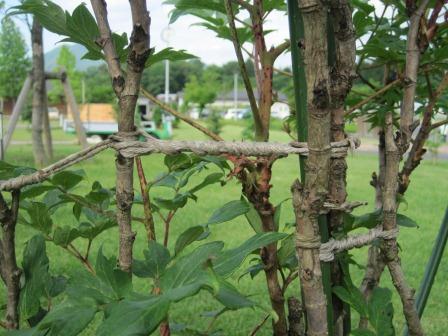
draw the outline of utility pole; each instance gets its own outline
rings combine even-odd
[[[234,73],[234,108],[237,108],[238,106],[238,74],[236,73]]]
[[[3,111],[4,103],[3,98],[0,97],[0,160],[4,161],[4,153],[3,134],[3,118],[4,114]]]

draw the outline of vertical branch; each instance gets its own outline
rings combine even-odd
[[[32,113],[32,134],[33,150],[35,162],[38,167],[42,167],[47,161],[42,135],[42,131],[44,110],[44,105],[46,101],[45,92],[45,84],[44,63],[42,37],[42,27],[39,23],[36,18],[34,18],[31,32],[32,46],[33,70],[32,68],[33,88]]]
[[[429,1],[423,0],[417,9],[412,8],[412,2],[409,2],[408,10],[411,14],[407,41],[406,64],[404,83],[405,84],[400,115],[400,132],[397,138],[394,137],[393,120],[392,112],[387,113],[385,124],[385,145],[386,153],[385,178],[383,192],[383,230],[397,230],[396,216],[397,210],[397,200],[399,172],[399,164],[402,156],[408,148],[411,138],[414,113],[414,100],[417,82],[417,75],[420,57],[420,50],[418,46],[418,36],[421,18]],[[407,322],[410,334],[418,336],[424,334],[419,317],[414,304],[414,292],[408,285],[405,280],[403,271],[401,267],[397,241],[396,239],[390,239],[383,242],[382,248],[382,253],[392,278],[392,281],[401,299],[403,307],[403,311]]]
[[[400,116],[401,148],[400,148],[403,153],[407,150],[411,139],[414,110],[418,71],[420,60],[420,50],[418,42],[418,34],[420,25],[420,21],[428,4],[429,0],[422,0],[421,4],[416,10],[412,11],[407,38],[406,63],[404,77],[404,84],[403,99],[401,107]],[[412,10],[409,7],[408,10]]]
[[[246,67],[242,53],[240,44],[235,23],[234,15],[232,7],[231,0],[224,0],[229,25],[235,52],[238,62],[245,87],[248,97],[251,108],[253,119],[254,117],[255,130],[256,134],[261,132],[262,125],[254,92]],[[248,5],[250,9],[251,11],[253,6]]]
[[[330,158],[330,132],[331,122],[330,99],[330,83],[328,63],[327,28],[327,8],[323,3],[317,0],[304,0],[298,2],[302,14],[305,31],[304,41],[308,106],[308,138],[309,154],[306,164],[306,174],[303,186],[297,181],[293,187],[293,203],[296,215],[297,229],[296,245],[299,262],[299,274],[301,281],[305,308],[307,315],[307,334],[311,336],[328,335],[328,330],[326,302],[322,281],[322,273],[319,256],[320,236],[318,224],[318,218],[328,193]]]
[[[368,251],[368,255],[365,273],[360,288],[364,298],[369,299],[374,289],[379,285],[380,279],[385,267],[385,263],[382,257],[379,247],[371,245]],[[378,154],[379,161],[378,174],[374,173],[372,175],[371,185],[375,188],[375,209],[382,209],[382,192],[384,184],[385,164],[385,139],[384,130],[380,130],[378,136],[379,137]],[[363,329],[368,327],[368,318],[361,318],[358,326]]]
[[[448,73],[445,74],[436,90],[432,95],[425,109],[419,131],[415,139],[412,144],[409,154],[400,173],[400,181],[398,193],[404,194],[408,187],[410,182],[410,175],[420,163],[426,151],[424,146],[432,130],[432,119],[436,102],[448,85]]]
[[[120,111],[118,126],[118,130],[126,137],[133,139],[135,130],[134,121],[134,115],[142,74],[144,70],[146,61],[150,53],[149,44],[149,35],[150,17],[144,0],[130,0],[133,26],[128,53],[126,80],[123,74],[117,52],[113,43],[111,30],[108,22],[106,4],[105,0],[91,0],[91,2],[98,25],[101,38],[96,42],[103,48],[114,90],[119,101]],[[135,236],[131,226],[131,211],[133,200],[133,160],[122,156],[118,154],[116,160],[116,169],[117,173],[116,180],[117,220],[119,227],[120,240],[119,247],[119,267],[126,272],[131,272],[132,262],[132,249]]]
[[[334,60],[331,71],[331,141],[341,141],[345,139],[346,135],[344,129],[344,106],[345,100],[352,86],[352,82],[355,77],[355,54],[356,50],[355,41],[355,33],[352,18],[352,12],[347,0],[334,0],[330,2],[330,14],[334,39]],[[343,204],[346,200],[347,196],[346,185],[346,178],[347,164],[345,158],[337,158],[331,160],[330,166],[329,187],[329,199],[336,204]],[[335,335],[345,335],[348,331],[344,329],[344,321],[349,319],[350,308],[346,305],[335,295],[332,296]],[[333,210],[329,212],[329,230],[337,230],[343,226],[344,216],[343,211]],[[331,269],[332,285],[343,285],[343,274],[338,260],[331,263]]]
[[[155,232],[155,228],[154,221],[151,208],[151,204],[148,190],[147,189],[147,182],[140,157],[136,157],[135,160],[136,165],[139,178],[140,185],[145,217],[145,225],[147,236],[148,241],[152,240],[156,240]]]
[[[18,329],[20,320],[18,309],[20,290],[20,279],[21,271],[17,265],[15,247],[15,232],[18,214],[20,194],[20,190],[14,190],[12,193],[12,197],[11,208],[9,209],[2,195],[0,193],[0,221],[2,228],[2,238],[0,242],[0,274],[6,286],[7,292],[6,319],[6,328],[11,329]]]

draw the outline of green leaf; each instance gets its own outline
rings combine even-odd
[[[361,329],[357,328],[359,329],[352,330],[350,334],[350,335],[357,336],[378,336],[377,334],[370,330],[366,329]]]
[[[42,235],[35,235],[27,243],[23,255],[22,267],[25,281],[25,283],[20,293],[20,301],[19,305],[22,318],[27,319],[35,315],[39,311],[40,305],[40,299],[45,295],[47,283],[50,281],[50,276],[48,272],[49,268],[49,260],[46,253],[45,241]]]
[[[281,247],[279,248],[277,253],[278,257],[278,260],[281,267],[286,267],[290,269],[294,269],[297,265],[296,251],[295,240],[295,233],[291,234],[286,238],[281,241]]]
[[[107,217],[98,216],[89,222],[83,222],[78,226],[78,230],[81,237],[92,240],[104,231],[108,229],[116,226],[117,224],[115,220]]]
[[[149,67],[159,62],[166,60],[172,61],[172,62],[197,58],[197,57],[193,55],[188,53],[184,50],[175,50],[170,47],[166,48],[161,50],[161,51],[151,54],[146,62],[145,67]]]
[[[369,321],[372,326],[376,331],[377,335],[388,336],[395,335],[395,332],[393,324],[393,306],[391,301],[392,295],[391,291],[389,289],[376,287],[378,288],[375,288],[369,301],[368,302],[368,315]]]
[[[367,317],[367,305],[363,296],[361,292],[357,288],[352,285],[347,285],[348,289],[341,286],[335,286],[332,291],[343,301],[350,305],[354,309],[363,317]]]
[[[204,234],[205,230],[203,226],[194,226],[187,229],[187,230],[180,234],[175,244],[175,254],[177,255],[186,247],[192,243],[197,240]]]
[[[381,221],[382,210],[380,209],[379,209],[369,213],[360,216],[356,216],[352,225],[353,229],[364,227],[370,229],[371,229],[377,226]]]
[[[238,292],[236,288],[228,282],[220,279],[219,284],[219,288],[218,292],[214,297],[227,308],[230,309],[237,309],[254,306],[254,303],[245,296]]]
[[[81,171],[63,171],[56,174],[49,180],[52,184],[60,187],[65,190],[67,190],[71,189],[81,182],[84,178],[85,174],[84,171],[80,170]]]
[[[28,214],[28,221],[23,217],[20,218],[22,222],[46,234],[50,234],[52,227],[53,223],[49,209],[45,203],[40,202],[36,202],[32,201],[23,205]]]
[[[212,215],[207,222],[206,225],[208,225],[226,222],[246,213],[249,211],[249,207],[248,203],[244,200],[234,200],[236,201],[231,201],[225,204],[220,208],[214,211]]]
[[[101,247],[98,252],[97,259],[95,267],[96,274],[100,280],[106,284],[112,289],[115,294],[117,299],[121,299],[126,295],[132,290],[132,283],[130,274],[127,273],[117,268],[116,263],[116,257],[106,258],[103,254]]]
[[[412,219],[402,214],[397,214],[396,221],[397,221],[397,225],[405,227],[413,228],[417,228],[419,227],[417,223]]]
[[[55,308],[48,313],[38,326],[38,330],[47,330],[46,336],[58,336],[62,335],[67,336],[74,336],[78,335],[87,327],[94,317],[97,312],[97,308],[93,306],[77,305],[64,305]]]
[[[278,231],[279,227],[280,220],[281,216],[281,210],[283,202],[280,202],[275,208],[274,217],[273,215],[274,225],[275,231]]]
[[[256,250],[269,244],[273,243],[286,237],[288,234],[273,232],[268,232],[266,233],[260,233],[255,235],[238,247],[230,250],[225,251],[219,255],[217,259],[213,263],[213,268],[217,274],[225,278],[231,275],[242,263],[249,254]]]
[[[81,235],[80,234],[77,228],[73,228],[68,226],[64,226],[62,227],[56,227],[53,234],[53,242],[57,245],[64,247],[66,247],[77,238]]]
[[[170,304],[163,295],[156,297],[146,297],[132,300],[127,299],[113,305],[108,312],[107,319],[98,327],[96,336],[125,336],[148,335],[155,331],[159,324],[166,318]]]
[[[67,279],[63,276],[51,276],[46,288],[48,296],[53,298],[65,291],[67,284]]]
[[[156,197],[154,198],[154,202],[161,208],[167,209],[170,210],[175,210],[181,208],[183,208],[186,204],[189,198],[193,196],[188,192],[185,193],[179,193],[174,196],[175,197],[171,199],[167,199]]]
[[[20,199],[23,200],[29,198],[34,198],[39,196],[47,191],[55,189],[55,186],[49,185],[43,185],[37,184],[39,185],[34,185],[28,186],[22,189],[20,196]]]
[[[175,170],[185,169],[190,167],[192,163],[190,158],[187,154],[183,153],[179,153],[181,154],[171,155],[166,155],[164,159],[164,163],[167,168],[171,171],[177,171]]]
[[[263,228],[261,219],[258,213],[255,209],[252,204],[251,204],[246,201],[249,206],[249,210],[245,214],[245,216],[249,224],[257,234],[263,232]],[[243,197],[242,200],[244,199]]]
[[[210,272],[206,272],[208,262],[219,254],[223,247],[223,242],[212,242],[200,246],[189,254],[176,261],[173,265],[166,269],[160,280],[160,285],[163,293],[168,297],[170,301],[178,301],[186,297],[194,295],[202,288],[212,282]]]
[[[219,173],[212,173],[205,177],[205,179],[200,183],[188,191],[192,194],[193,194],[207,186],[221,181],[221,180],[224,175],[225,174]]]
[[[171,259],[170,253],[167,248],[160,244],[154,241],[149,241],[147,250],[144,250],[144,254],[145,260],[142,261],[138,260],[134,260],[133,272],[136,276],[144,278],[148,277],[150,278],[159,279],[161,275],[164,271]]]

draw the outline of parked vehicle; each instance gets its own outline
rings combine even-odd
[[[245,108],[230,108],[232,109],[228,109],[226,113],[224,115],[224,119],[231,120],[239,120],[244,119],[248,116],[250,116],[250,112],[249,109]]]

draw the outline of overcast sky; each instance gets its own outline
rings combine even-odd
[[[171,26],[171,32],[170,45],[177,49],[184,49],[193,54],[201,58],[204,63],[211,64],[221,64],[231,60],[235,60],[232,42],[216,38],[213,32],[210,32],[203,28],[192,25],[199,21],[192,16],[183,16]],[[162,41],[161,34],[163,30],[167,27],[169,21],[168,16],[172,7],[164,5],[162,5],[163,0],[148,0],[147,2],[151,18],[151,46],[159,50],[166,47],[166,43]],[[132,26],[130,19],[130,12],[128,0],[107,0],[108,5],[109,19],[112,30],[119,33],[127,32],[129,37]],[[269,16],[269,20],[266,24],[266,29],[276,29],[273,33],[269,34],[267,38],[267,43],[268,47],[279,44],[285,39],[289,37],[287,16],[279,13],[274,13]],[[46,52],[55,47],[57,43],[62,38],[45,30],[44,35],[44,46]],[[90,2],[78,0],[52,0],[71,13],[76,6],[83,2],[87,3],[88,8],[91,10]],[[285,67],[290,65],[290,55],[288,54],[279,58],[276,64],[279,67]],[[28,28],[24,23],[16,19],[17,24],[19,25],[28,43],[30,39]],[[17,4],[18,0],[6,0],[6,8]]]

